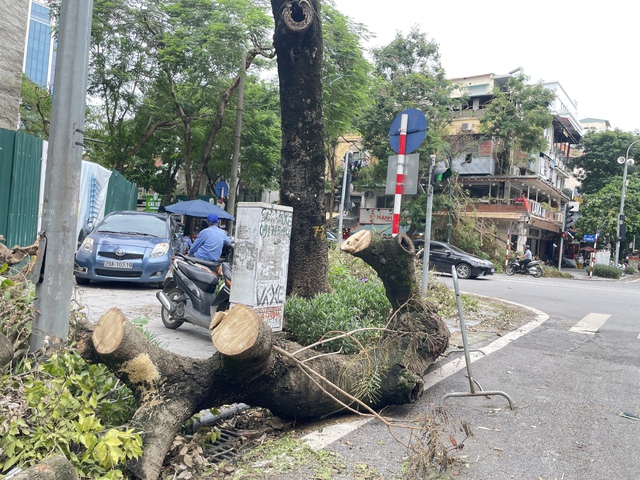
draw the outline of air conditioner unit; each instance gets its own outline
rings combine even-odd
[[[517,176],[521,175],[521,171],[520,168],[514,165],[511,165],[509,168],[509,175],[513,176]]]
[[[469,131],[473,130],[473,124],[470,122],[463,122],[461,125],[461,130],[464,131]]]
[[[373,197],[374,193],[375,192],[370,191],[366,191],[365,194],[365,198],[369,198]]]

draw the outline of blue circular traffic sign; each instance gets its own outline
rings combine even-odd
[[[219,180],[214,186],[214,191],[218,197],[222,197],[223,198],[227,196],[229,192],[229,185],[225,182],[223,180]]]
[[[389,140],[392,150],[399,154],[400,140],[400,133],[402,117],[405,113],[408,117],[406,139],[405,154],[411,153],[417,149],[426,136],[427,126],[427,121],[425,115],[418,109],[413,108],[405,110],[396,116],[391,126],[389,133]]]

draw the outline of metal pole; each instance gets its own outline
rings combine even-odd
[[[428,286],[428,274],[430,250],[431,223],[432,217],[433,189],[431,182],[432,171],[435,164],[435,155],[430,155],[430,160],[428,172],[427,201],[425,224],[425,231],[424,238],[423,259],[422,284],[422,290],[423,296],[427,296]]]
[[[404,190],[404,171],[408,122],[408,114],[403,114],[401,117],[400,136],[399,140],[398,159],[396,174],[396,185],[394,203],[394,207],[392,223],[392,235],[395,236],[399,233],[402,195]]]
[[[236,122],[234,134],[234,146],[231,166],[229,192],[227,209],[230,214],[235,216],[235,208],[237,191],[238,175],[238,168],[240,149],[242,125],[244,98],[246,67],[246,53],[242,52],[242,60],[239,77],[238,92],[238,100],[236,118]],[[230,236],[232,234],[233,222],[229,221],[227,224],[227,231]]]
[[[617,266],[619,262],[619,257],[621,241],[621,226],[624,216],[624,207],[626,191],[626,184],[628,165],[628,159],[626,156],[624,165],[622,185],[621,198],[620,209],[617,222],[616,250],[614,261],[614,265]]]
[[[338,234],[339,242],[341,243],[343,239],[343,221],[345,201],[348,169],[348,164],[349,152],[348,149],[346,153],[345,151],[344,159],[343,180],[342,184],[340,210],[339,217]]]
[[[561,266],[563,255],[563,249],[564,237],[561,236],[560,242],[558,266],[558,271],[561,271]],[[565,204],[562,227],[562,235],[565,231],[566,227],[566,218],[568,211],[568,204]]]
[[[637,141],[632,142],[627,149],[626,154],[624,158],[624,164],[623,177],[621,197],[620,209],[617,224],[616,248],[615,257],[615,266],[617,266],[619,260],[620,246],[621,241],[620,236],[621,219],[623,218],[624,214],[624,205],[626,190],[626,184],[627,172],[629,161],[629,156],[630,150],[632,146],[640,141],[640,140],[635,140]]]
[[[452,222],[452,191],[451,176],[448,180],[449,194],[448,216],[447,231],[447,243],[451,244]],[[451,161],[450,164],[451,166]]]
[[[46,343],[54,345],[66,342],[68,337],[72,284],[73,261],[77,239],[77,218],[87,90],[87,76],[93,0],[63,0],[61,5],[55,77],[55,92],[53,99],[42,215],[42,235],[46,240],[43,281],[36,286],[35,315],[30,343],[31,350],[39,350]]]

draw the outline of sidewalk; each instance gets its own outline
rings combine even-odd
[[[561,273],[566,273],[571,275],[574,279],[592,281],[628,281],[631,279],[635,279],[640,277],[640,272],[633,274],[623,274],[619,279],[602,277],[594,275],[590,276],[590,270],[588,266],[582,269],[562,267]]]

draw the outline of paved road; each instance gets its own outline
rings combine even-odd
[[[486,357],[476,352],[471,353],[473,375],[483,389],[505,392],[515,402],[513,411],[504,396],[447,398],[443,408],[453,421],[442,425],[459,443],[464,436],[447,426],[466,421],[474,434],[455,455],[467,465],[456,468],[456,477],[479,480],[524,479],[637,479],[640,471],[640,422],[618,416],[624,411],[640,414],[640,315],[637,307],[640,296],[640,282],[514,277],[496,275],[485,279],[460,281],[461,290],[501,298],[531,306],[531,322],[524,328],[483,347]],[[130,318],[141,317],[150,319],[147,326],[169,350],[188,356],[207,357],[214,352],[206,330],[186,325],[175,331],[169,331],[162,326],[154,290],[147,287],[100,285],[77,288],[91,318],[96,319],[112,305],[121,308]],[[376,421],[357,420],[351,424],[345,419],[336,426],[312,433],[308,439],[315,447],[337,452],[352,465],[361,463],[371,465],[386,478],[400,478],[409,453],[389,435],[387,428]],[[434,414],[446,393],[470,391],[463,355],[454,356],[442,362],[442,369],[431,372],[424,378],[430,388],[416,404],[390,408],[384,413],[398,420],[418,419],[425,414]],[[395,435],[406,437],[406,430],[398,430]],[[451,283],[450,277],[438,280]]]
[[[76,302],[84,307],[89,319],[96,322],[104,312],[113,307],[119,308],[130,320],[141,319],[146,321],[145,329],[152,334],[160,346],[177,354],[197,358],[209,358],[215,351],[207,329],[185,324],[176,330],[169,330],[162,324],[160,315],[161,309],[160,304],[155,296],[157,289],[148,286],[125,283],[93,283],[87,286],[75,286],[74,291]]]
[[[550,313],[548,318],[543,312],[531,326],[532,330],[516,339],[499,339],[504,348],[488,347],[489,355],[473,354],[472,374],[485,390],[498,390],[506,393],[514,400],[513,411],[503,396],[447,398],[443,409],[457,421],[468,423],[474,433],[457,455],[466,465],[457,468],[456,478],[483,480],[520,479],[631,479],[640,476],[640,422],[618,416],[624,411],[640,414],[640,316],[637,312],[640,282],[616,282],[516,277],[496,276],[475,281],[461,281],[461,289],[542,307]],[[400,475],[408,453],[388,436],[386,427],[373,420],[324,447],[342,455],[355,464],[360,461],[373,465],[388,478]],[[417,404],[393,408],[385,413],[399,420],[417,418],[426,413],[434,413],[446,393],[470,391],[465,368],[447,377],[434,373],[427,374],[426,380],[432,386]],[[450,432],[459,443],[464,435],[447,429],[446,441]],[[458,359],[447,364],[454,367]]]

